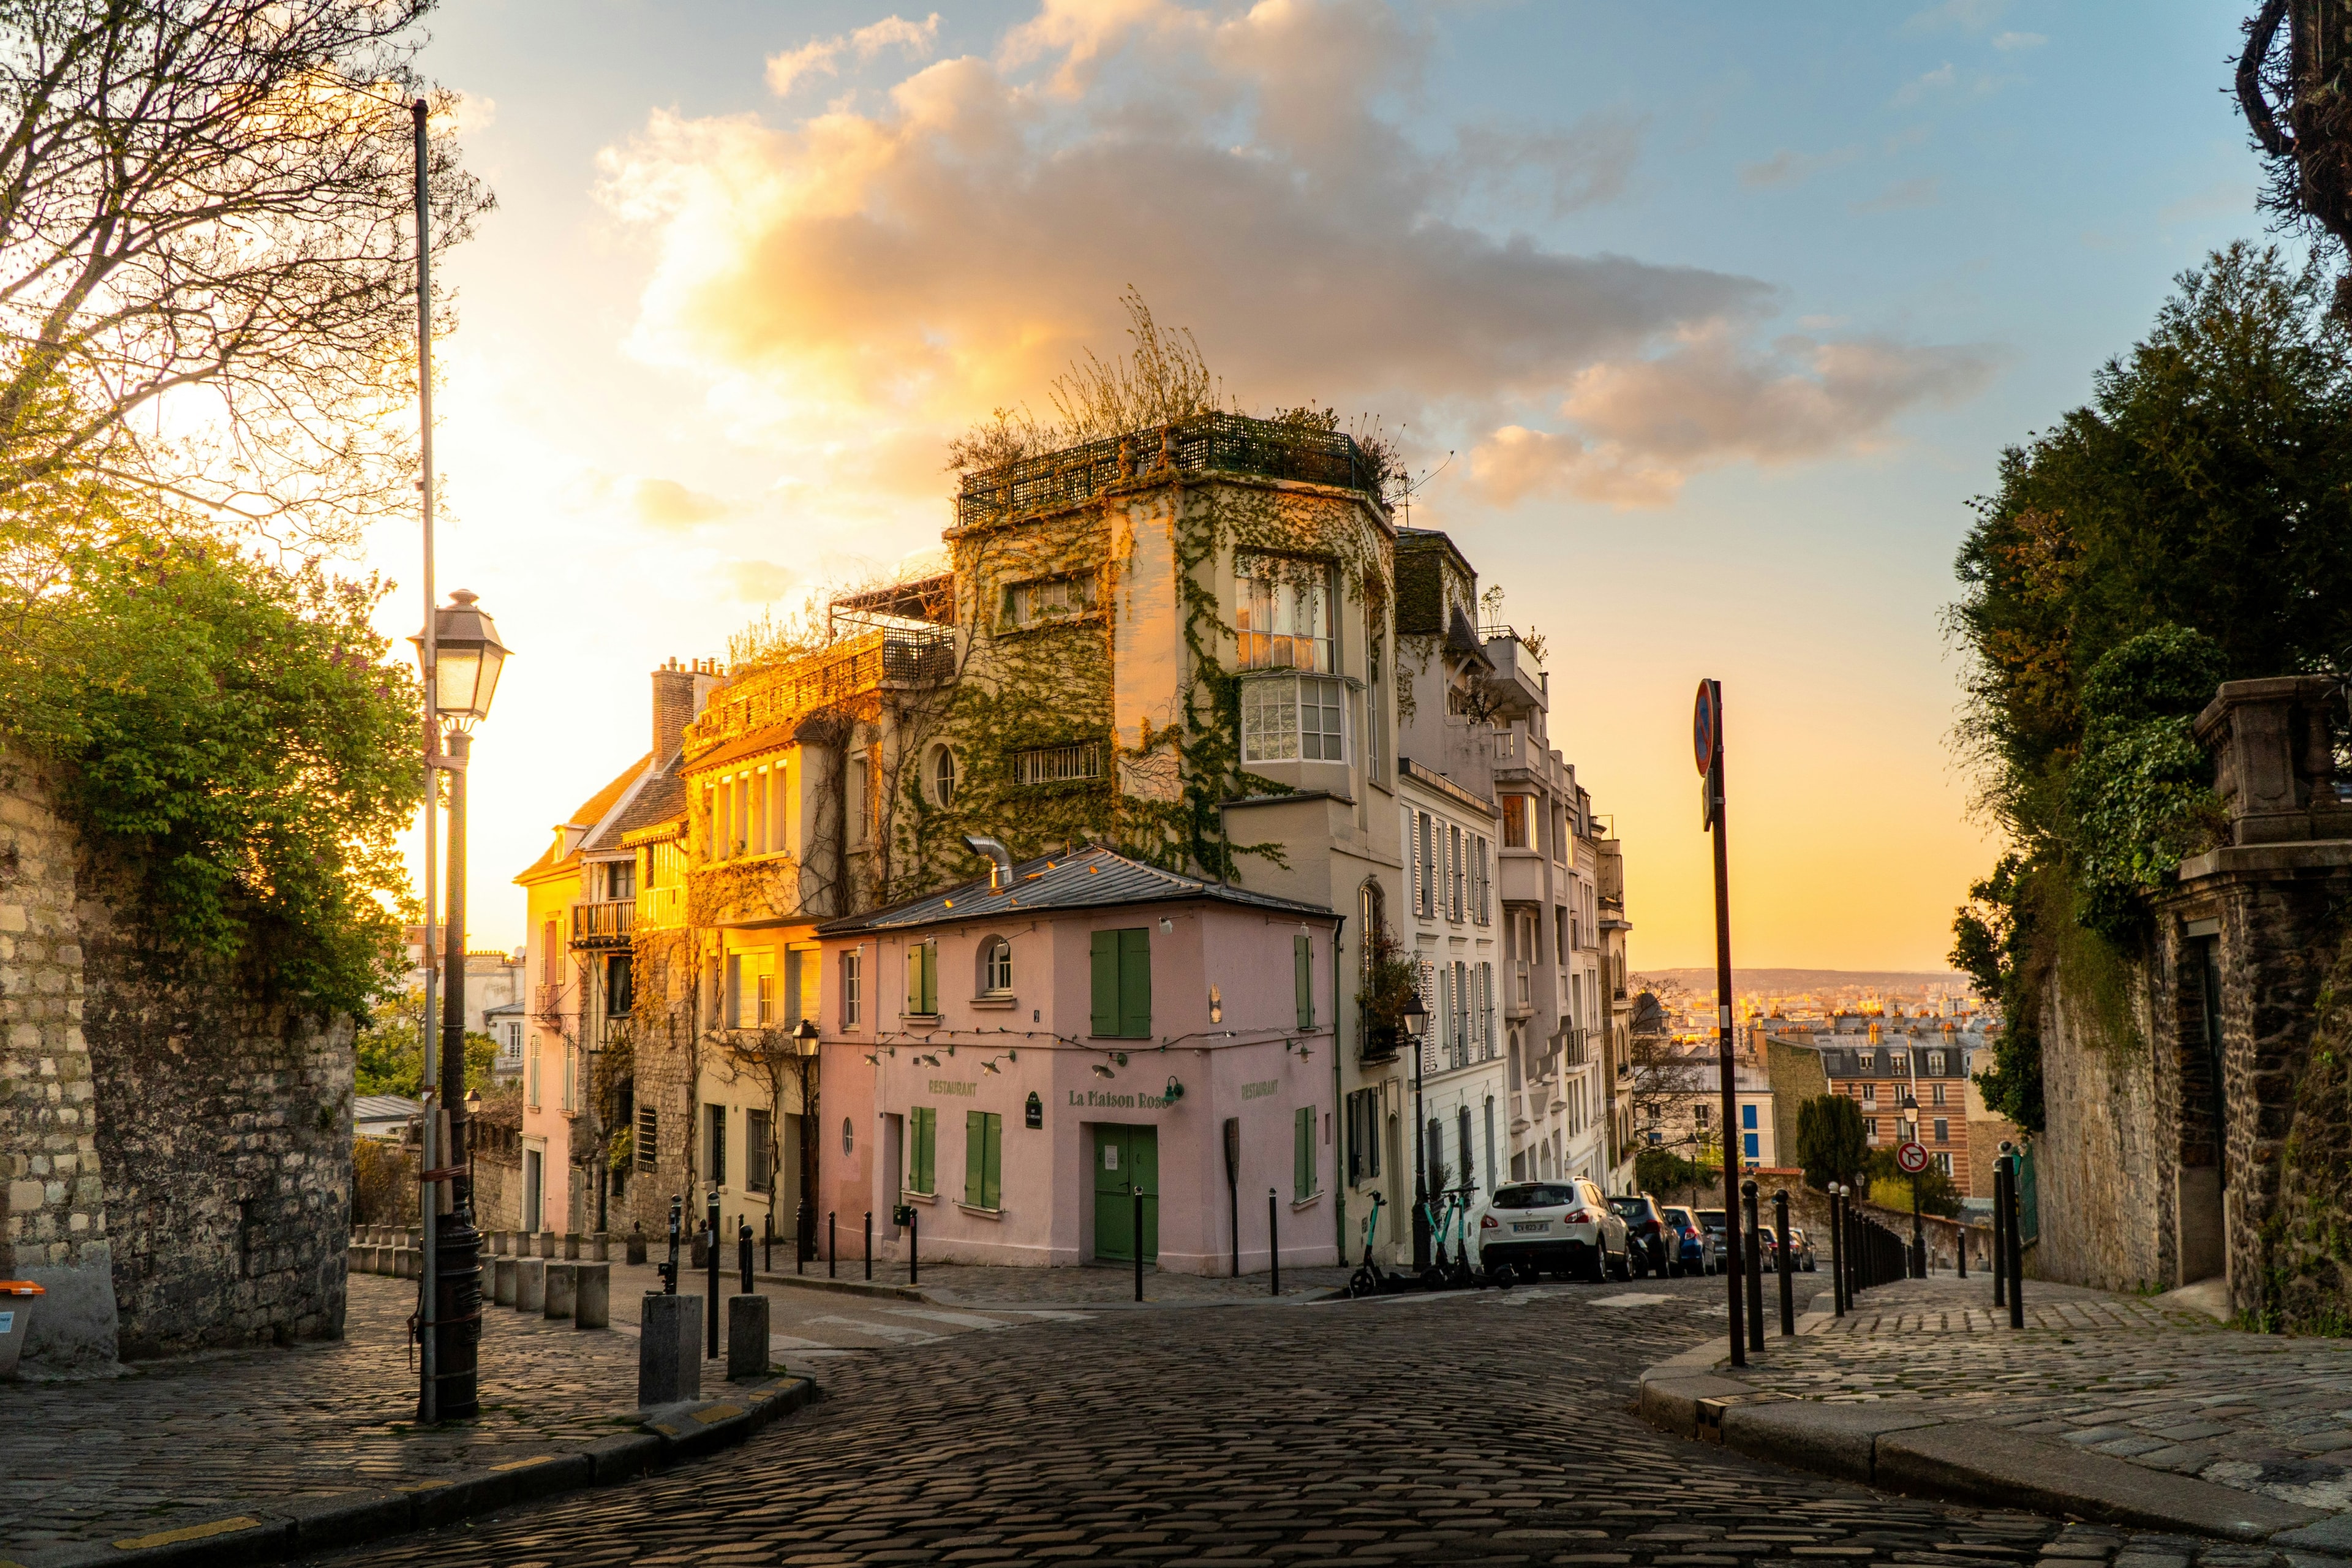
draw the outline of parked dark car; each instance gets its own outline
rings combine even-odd
[[[1670,1264],[1664,1212],[1652,1197],[1644,1193],[1611,1196],[1609,1205],[1626,1224],[1628,1235],[1628,1253],[1634,1272],[1642,1277],[1667,1275]]]

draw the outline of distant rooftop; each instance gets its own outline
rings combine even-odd
[[[1385,509],[1379,464],[1350,436],[1232,414],[1213,413],[1047,453],[964,476],[958,501],[958,524],[968,528],[1027,512],[1083,501],[1122,481],[1166,471],[1225,472],[1323,484],[1358,491]]]

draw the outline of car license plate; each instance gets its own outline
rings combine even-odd
[[[1514,1222],[1512,1228],[1516,1233],[1538,1232],[1549,1231],[1550,1222],[1545,1221],[1538,1222]]]

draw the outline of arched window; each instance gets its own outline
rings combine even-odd
[[[1009,941],[1001,935],[984,938],[979,948],[979,993],[983,995],[1009,995],[1013,990],[1013,962]]]
[[[952,752],[943,745],[934,749],[931,757],[931,792],[934,804],[942,808],[950,807],[953,804],[957,783],[956,765]]]

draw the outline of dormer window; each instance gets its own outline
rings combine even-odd
[[[1330,611],[1329,568],[1326,563],[1273,556],[1243,554],[1236,556],[1236,631],[1242,668],[1293,668],[1328,673],[1337,667]]]

